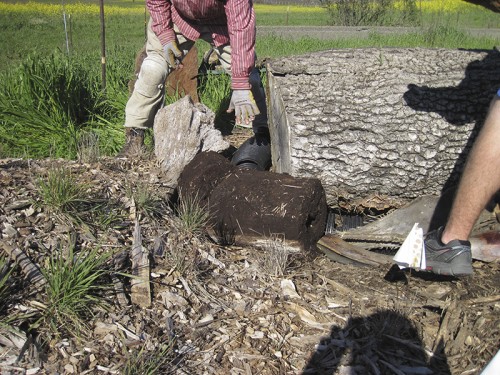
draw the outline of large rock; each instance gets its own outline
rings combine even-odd
[[[273,165],[274,171],[300,177],[318,177],[325,188],[329,206],[366,207],[383,209],[389,206],[399,206],[421,195],[439,195],[442,189],[456,184],[468,152],[483,121],[490,101],[500,85],[500,53],[495,50],[475,50],[369,48],[331,50],[288,58],[270,60],[267,65],[268,96]]]
[[[160,163],[166,179],[172,188],[176,187],[178,178],[184,168],[200,151],[213,151],[217,152],[226,150],[230,146],[228,142],[224,140],[219,130],[214,129],[214,122],[215,114],[207,107],[200,103],[193,103],[188,95],[176,102],[159,110],[155,118],[153,127],[155,143],[155,154]]]

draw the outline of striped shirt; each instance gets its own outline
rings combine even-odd
[[[233,89],[250,89],[249,76],[255,64],[255,39],[256,35],[255,16],[252,0],[145,0],[152,20],[152,28],[163,45],[175,40],[175,34],[173,28],[174,23],[186,38],[195,41],[200,37],[200,30],[202,26],[207,26],[212,34],[213,41],[216,47],[229,43],[231,47],[231,85]]]

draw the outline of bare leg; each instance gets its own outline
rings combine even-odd
[[[441,239],[445,244],[454,239],[467,240],[478,217],[489,201],[500,187],[500,97],[496,94],[492,101],[484,124],[469,155],[448,220]]]

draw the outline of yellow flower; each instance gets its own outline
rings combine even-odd
[[[307,6],[285,5],[276,5],[258,4],[254,4],[254,8],[256,13],[284,13],[288,12],[293,13],[313,13],[324,12],[324,8],[317,6]]]
[[[71,14],[79,14],[96,15],[100,13],[100,8],[98,4],[79,3],[67,4],[45,4],[34,2],[30,2],[23,4],[13,4],[0,2],[0,12],[37,13],[47,15],[58,15],[63,13],[63,12]],[[137,5],[139,6],[131,7],[109,6],[105,4],[105,14],[111,14],[109,15],[118,14],[122,15],[131,14],[140,14],[144,12],[144,6]]]
[[[417,8],[425,12],[462,12],[476,8],[480,8],[480,7],[467,2],[463,0],[417,0],[416,2]]]

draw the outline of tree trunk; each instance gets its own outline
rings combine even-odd
[[[331,50],[294,57],[272,60],[267,63],[268,94],[273,166],[274,171],[300,177],[318,177],[326,190],[328,204],[332,207],[365,208],[384,209],[391,206],[397,207],[421,195],[439,195],[442,189],[456,185],[471,145],[484,120],[490,101],[500,86],[500,53],[496,50],[472,50],[370,48]]]

